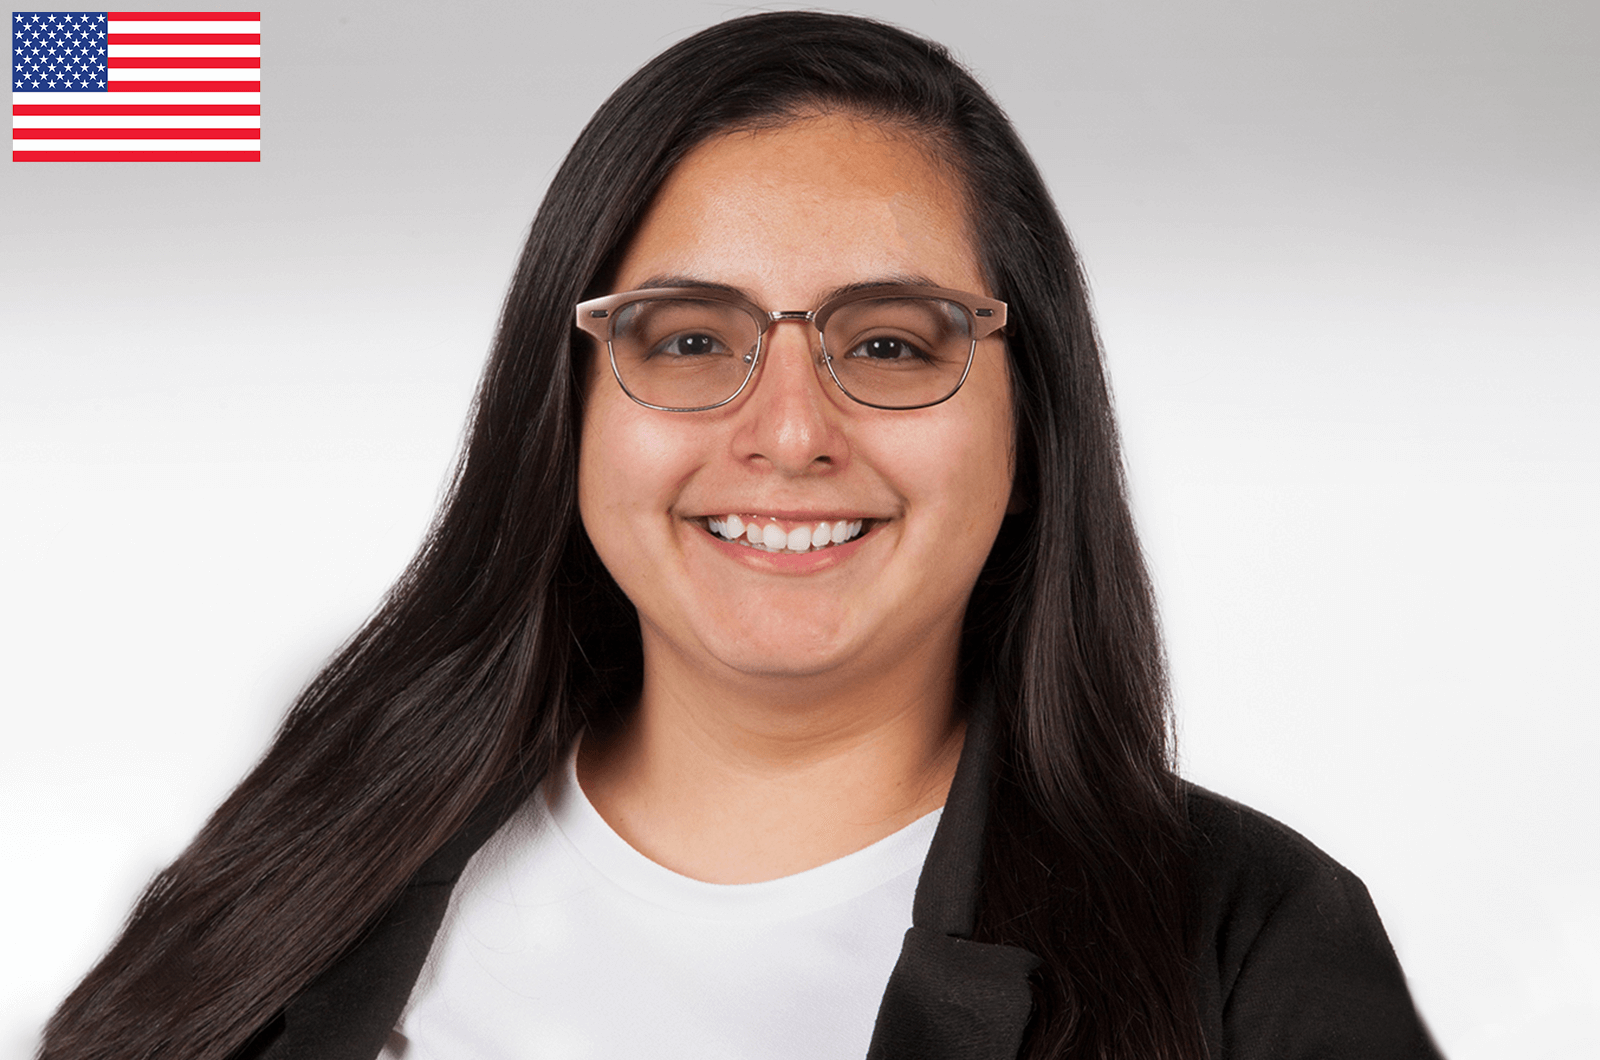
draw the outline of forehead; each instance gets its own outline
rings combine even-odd
[[[647,211],[620,265],[617,286],[623,290],[665,276],[716,280],[752,291],[776,288],[792,295],[876,277],[920,277],[940,285],[985,293],[961,183],[924,140],[907,131],[838,113],[801,119],[776,128],[726,133],[695,148],[671,173]]]

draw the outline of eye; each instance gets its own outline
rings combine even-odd
[[[731,352],[725,343],[715,335],[704,332],[684,332],[672,336],[656,344],[651,351],[652,356],[691,358],[719,355],[725,355]]]
[[[881,363],[897,363],[907,364],[927,362],[931,359],[925,351],[905,338],[889,335],[879,335],[860,341],[845,354],[846,358],[861,359]]]

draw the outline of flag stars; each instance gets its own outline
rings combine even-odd
[[[104,12],[13,12],[13,73],[14,91],[103,91],[108,87],[106,25],[108,20]]]

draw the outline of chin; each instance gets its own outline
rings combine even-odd
[[[717,660],[735,672],[748,677],[773,678],[805,678],[816,677],[841,668],[860,653],[852,650],[851,639],[839,626],[805,628],[805,624],[779,621],[766,628],[742,630],[738,636],[710,634],[701,638],[703,646]]]

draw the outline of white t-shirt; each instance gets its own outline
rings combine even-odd
[[[939,816],[937,810],[865,849],[796,875],[753,884],[723,885],[700,882],[663,868],[630,847],[598,814],[576,783],[575,754],[472,858],[454,891],[443,923],[404,1013],[379,1060],[723,1060],[820,1060],[864,1057],[885,986],[909,926],[916,883]]]

